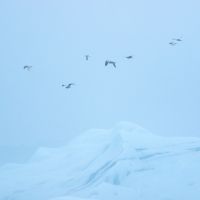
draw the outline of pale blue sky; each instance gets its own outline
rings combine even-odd
[[[200,14],[200,0],[162,0],[143,0],[139,1],[131,0],[92,0],[24,1],[0,1],[0,28],[1,32],[0,47],[1,62],[0,75],[0,89],[1,93],[0,104],[0,145],[7,146],[34,146],[59,147],[64,145],[77,135],[91,128],[110,128],[120,121],[131,121],[145,128],[155,134],[167,136],[200,136],[200,105],[199,101],[200,95],[200,63],[199,59],[200,51],[200,28],[199,24]],[[183,41],[172,47],[169,42],[183,34]],[[110,65],[104,67],[106,59],[116,61],[116,69]],[[71,82],[77,84],[69,90],[61,87],[62,84],[67,84]],[[30,72],[23,69],[24,64],[34,66]],[[132,60],[125,59],[123,55],[136,55]],[[90,53],[91,57],[87,62],[83,56]]]

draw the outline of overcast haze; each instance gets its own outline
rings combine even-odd
[[[0,28],[1,32],[0,47],[1,62],[0,75],[0,89],[1,93],[0,104],[0,147],[17,147],[36,148],[40,146],[51,147],[59,147],[65,145],[73,138],[79,134],[91,128],[110,128],[120,121],[131,121],[158,135],[169,136],[193,136],[200,137],[200,105],[199,101],[200,95],[200,81],[199,77],[200,71],[199,59],[200,51],[200,4],[199,0],[181,1],[166,0],[162,1],[109,0],[109,2],[105,0],[42,1],[0,1]],[[182,35],[184,39],[173,47],[168,43]],[[111,65],[105,66],[105,60],[112,60],[116,62],[116,69]],[[61,84],[76,83],[68,91]],[[11,156],[8,150],[1,153],[1,157]],[[33,65],[31,71],[22,69],[26,65]],[[129,60],[124,57],[134,54],[134,58]],[[87,62],[84,56],[87,54],[92,55]]]

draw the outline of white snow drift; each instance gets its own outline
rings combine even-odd
[[[200,200],[200,138],[161,137],[152,134],[140,127],[132,123],[126,122],[119,122],[113,129],[107,130],[90,130],[80,135],[64,147],[56,149],[39,148],[27,164],[20,165],[12,164],[6,165],[0,169],[0,200],[82,200],[86,199],[113,200]]]

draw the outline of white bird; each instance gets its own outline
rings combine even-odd
[[[85,55],[87,61],[89,58],[90,57],[92,56],[89,55]]]
[[[116,69],[116,62],[106,60],[105,65],[106,66],[109,64],[113,64],[113,65]]]
[[[171,38],[174,40],[178,41],[182,41],[182,39],[183,35],[181,36],[177,39],[175,38]]]
[[[25,67],[24,65],[24,69],[26,69],[27,68],[30,72],[30,69],[33,67],[31,66],[26,65]]]
[[[172,44],[170,45],[174,46],[178,43],[171,42],[168,44]]]
[[[61,85],[63,86],[61,87],[66,86],[64,87],[68,89],[71,88],[71,85],[76,85],[73,83],[68,84],[67,86],[65,85]]]

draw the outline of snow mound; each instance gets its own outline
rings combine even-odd
[[[120,200],[124,199],[129,200],[189,200],[187,199],[198,200],[200,197],[200,178],[198,175],[200,167],[200,138],[163,137],[154,135],[136,124],[129,122],[120,122],[111,129],[107,130],[98,130],[92,129],[80,135],[64,147],[55,149],[39,148],[27,164],[21,165],[6,165],[0,169],[0,200],[7,200],[82,200],[87,199],[110,200]]]

